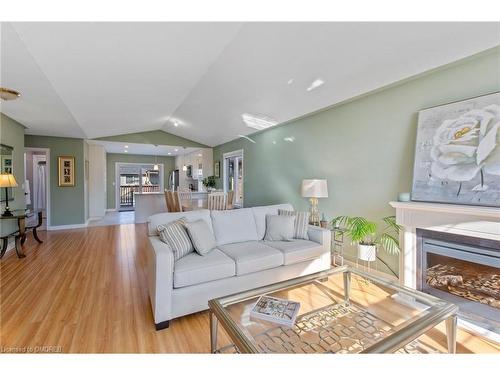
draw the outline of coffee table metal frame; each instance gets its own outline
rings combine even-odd
[[[394,333],[382,339],[360,353],[389,353],[394,352],[416,339],[440,323],[446,320],[446,328],[448,353],[456,353],[457,321],[458,306],[433,296],[403,286],[396,282],[345,265],[325,271],[284,281],[223,297],[210,300],[209,303],[211,353],[217,353],[217,338],[218,324],[220,323],[240,353],[260,353],[254,342],[248,338],[226,309],[227,306],[242,302],[263,295],[277,292],[283,290],[308,284],[317,280],[322,280],[336,274],[343,273],[344,293],[344,300],[347,304],[350,299],[350,287],[352,274],[365,278],[392,290],[403,298],[408,300],[422,303],[429,306],[425,313]]]

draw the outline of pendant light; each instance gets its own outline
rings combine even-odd
[[[157,171],[159,170],[159,166],[157,160],[157,152],[155,151],[155,163],[153,167],[153,170]],[[156,149],[158,146],[159,145],[155,145],[155,149],[156,151]]]

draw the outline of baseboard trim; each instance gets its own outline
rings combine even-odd
[[[65,225],[47,226],[47,230],[50,231],[58,230],[73,229],[85,228],[87,227],[87,223],[83,223],[81,224],[73,224]]]

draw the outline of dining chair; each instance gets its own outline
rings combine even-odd
[[[182,211],[189,211],[193,210],[193,198],[192,191],[190,190],[183,190],[178,192],[180,203],[181,208],[182,206]]]
[[[229,190],[227,194],[226,207],[227,210],[231,210],[234,209],[234,199],[235,195],[234,194],[234,190]]]
[[[182,207],[179,195],[179,192],[175,191],[174,191],[170,193],[172,194],[173,207],[173,211],[171,212],[183,212]]]
[[[227,194],[222,192],[217,192],[213,193],[208,194],[208,209],[211,210],[225,210],[226,208],[226,204]]]
[[[172,212],[172,203],[170,191],[166,190],[164,192],[165,198],[167,209],[168,212]]]

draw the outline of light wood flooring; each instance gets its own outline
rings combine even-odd
[[[42,346],[66,353],[208,353],[210,348],[208,312],[202,312],[174,320],[168,330],[155,331],[146,283],[146,248],[148,244],[145,225],[126,225],[95,227],[63,231],[40,232],[44,243],[39,245],[29,235],[25,248],[26,258],[18,259],[14,251],[9,251],[0,262],[0,352],[19,351]],[[500,347],[459,329],[457,351],[461,353],[473,353],[500,352]],[[434,347],[444,351],[446,346],[445,325],[441,324],[426,335],[425,341]],[[378,292],[376,286],[352,283],[354,288],[376,297]],[[228,339],[222,331],[219,335],[219,346],[230,344]]]

